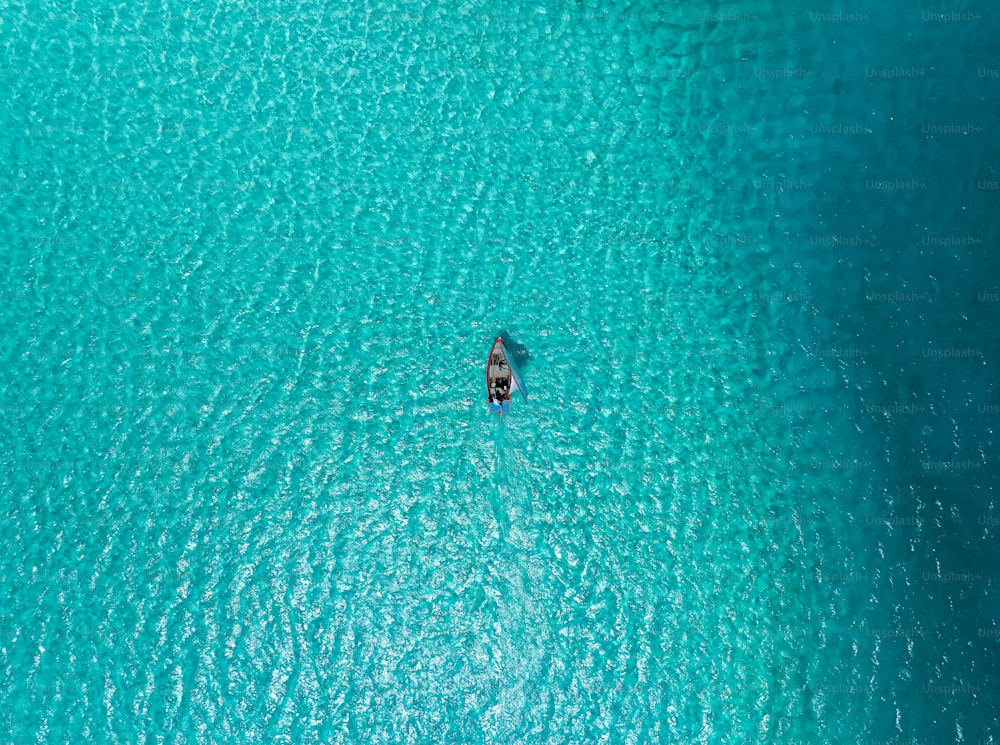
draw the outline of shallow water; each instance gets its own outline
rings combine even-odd
[[[0,731],[9,742],[259,742],[664,743],[992,742],[998,730],[994,464],[996,334],[995,117],[995,16],[941,19],[905,6],[831,11],[748,3],[674,11],[655,4],[506,4],[460,6],[274,4],[190,8],[76,5],[69,15],[40,7],[2,10],[3,288],[0,569],[6,596],[0,616]],[[487,412],[481,364],[501,328],[527,351],[521,367],[532,395],[499,422]]]

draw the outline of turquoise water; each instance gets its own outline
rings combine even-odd
[[[5,595],[0,617],[0,739],[4,742],[584,743],[855,743],[994,742],[998,723],[995,464],[997,255],[996,19],[985,5],[974,20],[896,7],[814,9],[755,3],[693,7],[616,3],[325,6],[276,2],[257,6],[8,6],[0,12],[3,286],[0,361],[0,569]],[[530,396],[500,422],[487,412],[482,367],[492,339],[504,328],[523,349]]]

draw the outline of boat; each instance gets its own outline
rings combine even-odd
[[[501,416],[510,410],[511,393],[516,390],[527,401],[527,391],[524,385],[523,379],[503,341],[502,336],[498,336],[493,344],[488,358],[486,370],[486,384],[489,403],[491,412]]]

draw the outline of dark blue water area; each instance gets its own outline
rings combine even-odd
[[[756,60],[776,92],[745,125],[757,126],[766,114],[775,144],[774,161],[760,165],[776,192],[774,222],[780,231],[767,251],[747,247],[746,261],[774,280],[766,299],[787,305],[785,339],[829,375],[802,382],[802,393],[829,417],[825,440],[812,442],[803,459],[830,473],[829,510],[851,515],[851,535],[844,535],[840,591],[852,598],[856,616],[847,623],[856,642],[853,674],[827,681],[827,692],[836,693],[866,721],[857,734],[871,742],[995,742],[1000,730],[1000,600],[996,557],[1000,520],[995,432],[1000,412],[997,369],[1000,364],[1000,227],[995,219],[1000,207],[1000,52],[997,48],[1000,12],[988,3],[925,6],[894,3],[876,8],[845,4],[820,12],[800,12],[789,22],[801,44],[793,57]]]

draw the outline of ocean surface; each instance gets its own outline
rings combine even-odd
[[[984,0],[947,4],[473,0],[463,3],[29,2],[0,7],[0,743],[566,743],[985,744],[1000,741],[1000,507],[997,503],[1000,335],[1000,9]],[[488,413],[482,366],[501,330],[513,341],[531,395],[500,421]]]

